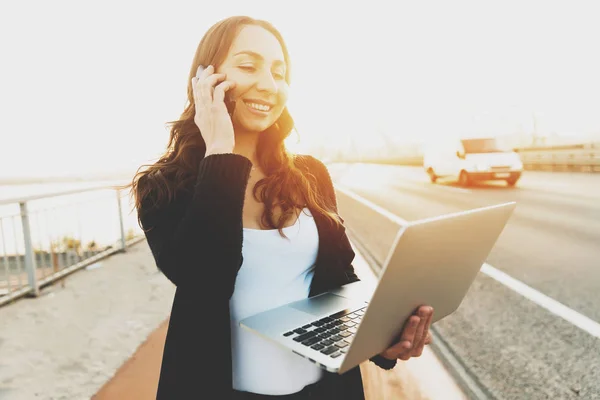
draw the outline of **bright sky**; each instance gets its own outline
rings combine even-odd
[[[169,136],[164,123],[177,118],[184,107],[188,71],[199,40],[210,25],[226,16],[244,14],[270,20],[280,29],[289,47],[292,60],[292,81],[290,107],[302,136],[301,146],[342,143],[351,139],[360,145],[373,140],[373,132],[381,132],[403,142],[476,131],[497,134],[532,131],[532,112],[536,115],[538,132],[568,135],[600,135],[600,56],[600,32],[596,2],[504,1],[403,2],[365,1],[349,6],[348,2],[302,1],[178,1],[160,2],[115,0],[96,2],[38,0],[0,2],[0,133],[0,177],[39,176],[132,169],[157,158],[164,150]]]

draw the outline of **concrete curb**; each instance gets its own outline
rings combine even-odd
[[[463,391],[468,394],[468,399],[485,400],[495,400],[495,397],[490,393],[484,387],[469,371],[464,365],[460,358],[455,354],[444,339],[433,326],[432,329],[432,334],[434,341],[432,344],[432,348],[435,353],[447,368]]]

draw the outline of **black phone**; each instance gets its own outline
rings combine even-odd
[[[233,111],[234,113],[236,103],[234,99],[233,101],[228,94],[225,94],[225,96],[224,101],[227,109],[230,116],[233,116]]]

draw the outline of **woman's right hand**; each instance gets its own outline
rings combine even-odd
[[[225,80],[226,74],[215,74],[213,65],[204,69],[199,65],[196,76],[192,80],[192,86],[195,105],[195,112],[194,121],[198,127],[206,145],[206,156],[213,154],[224,153],[232,153],[234,148],[235,142],[233,125],[224,100],[226,92],[235,87],[235,82]]]

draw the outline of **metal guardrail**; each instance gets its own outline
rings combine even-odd
[[[578,145],[526,148],[522,148],[514,149],[520,156],[526,170],[561,171],[586,172],[600,172],[600,143],[592,143]],[[378,156],[368,156],[348,157],[338,160],[331,160],[331,162],[367,163],[396,165],[423,166],[423,155],[419,154],[401,154],[396,156],[376,157]]]
[[[514,149],[519,153],[525,168],[529,170],[564,171],[587,172],[600,172],[600,144],[592,144],[543,148],[521,149]]]
[[[0,207],[18,208],[18,212],[8,213],[0,216],[0,307],[23,296],[39,297],[42,288],[82,268],[95,263],[111,254],[125,251],[127,247],[143,239],[143,235],[137,224],[137,215],[129,215],[128,219],[123,212],[123,202],[126,197],[116,186],[104,186],[61,191],[45,194],[0,200]]]

